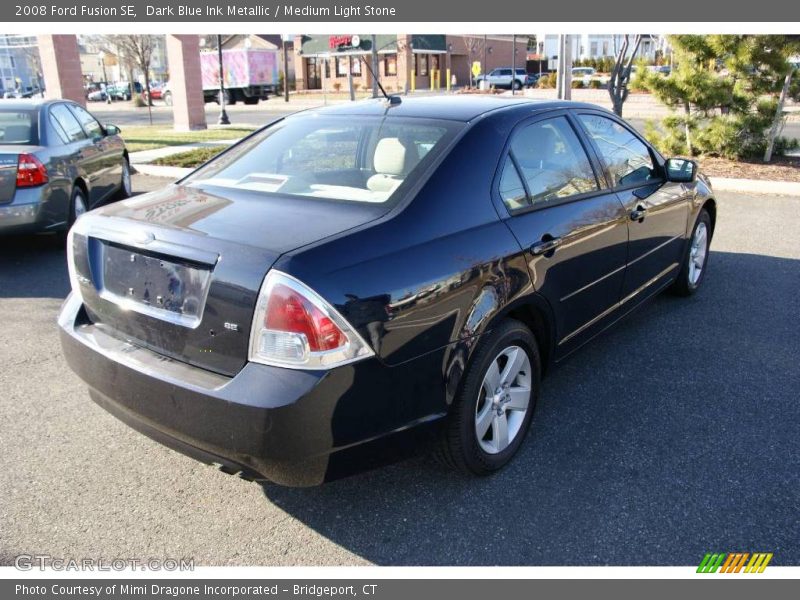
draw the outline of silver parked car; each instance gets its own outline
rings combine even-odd
[[[27,233],[46,231],[65,231],[84,212],[116,196],[127,197],[131,195],[131,175],[127,150],[116,126],[100,124],[96,118],[77,103],[63,100],[17,100],[0,104],[0,234]]]

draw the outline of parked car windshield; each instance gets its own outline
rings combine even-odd
[[[0,144],[5,145],[28,145],[37,143],[36,118],[36,111],[25,111],[13,110],[11,111],[0,111]]]
[[[305,115],[286,119],[256,134],[210,162],[189,177],[184,184],[201,187],[210,185],[285,195],[360,202],[385,203],[398,194],[405,181],[413,181],[448,145],[462,125],[456,122],[382,117]]]

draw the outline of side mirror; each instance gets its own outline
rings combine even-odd
[[[666,161],[666,176],[668,182],[689,183],[695,181],[698,169],[697,163],[693,160],[678,158],[671,158]]]
[[[121,129],[115,125],[111,124],[106,124],[104,127],[107,136],[119,135],[121,131]]]

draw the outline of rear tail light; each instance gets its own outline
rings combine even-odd
[[[264,364],[292,368],[315,369],[329,369],[372,356],[373,352],[360,336],[334,308],[312,290],[291,276],[278,271],[270,271],[262,285],[255,311],[250,342],[250,360]]]
[[[38,186],[48,182],[49,178],[45,167],[39,159],[34,154],[21,153],[18,158],[18,165],[16,179],[16,186],[19,188]]]

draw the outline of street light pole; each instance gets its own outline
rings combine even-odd
[[[517,53],[516,44],[516,35],[512,35],[512,75],[511,92],[512,96],[515,95],[516,87],[516,51]]]
[[[285,33],[282,37],[283,43],[283,63],[283,67],[284,79],[283,83],[284,91],[284,98],[285,102],[289,103],[289,76],[288,53],[288,47],[289,35]]]
[[[217,35],[218,56],[219,64],[219,101],[221,109],[218,121],[218,125],[229,125],[230,121],[225,108],[224,70],[223,62],[222,39],[222,35]]]

